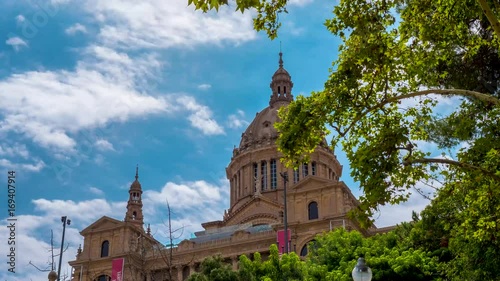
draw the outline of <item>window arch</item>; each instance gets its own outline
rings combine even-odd
[[[313,201],[309,203],[308,208],[308,216],[309,220],[311,220],[318,219],[319,215],[318,214],[318,206],[317,202]]]
[[[303,246],[300,252],[300,256],[303,257],[305,257],[308,253],[308,246],[309,248],[314,246],[316,241],[314,239],[310,241]]]
[[[102,275],[98,276],[95,280],[94,278],[94,281],[111,281],[111,277],[110,277],[106,275]]]
[[[101,249],[101,257],[105,257],[109,256],[109,242],[110,241],[106,240],[102,242]]]

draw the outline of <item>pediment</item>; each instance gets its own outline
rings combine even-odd
[[[299,181],[296,185],[292,185],[290,189],[287,188],[287,191],[294,192],[299,192],[326,187],[329,186],[336,185],[337,183],[320,177],[314,176],[309,176]]]
[[[104,216],[99,219],[84,229],[79,233],[84,237],[87,233],[92,232],[103,231],[112,229],[123,226],[125,223],[121,221],[105,216]]]
[[[281,205],[266,198],[262,196],[256,196],[250,201],[246,203],[242,206],[233,212],[225,221],[225,225],[230,225],[255,222],[259,221],[263,223],[274,223],[278,222],[279,218],[278,214],[282,209]]]

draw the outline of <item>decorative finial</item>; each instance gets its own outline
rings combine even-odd
[[[279,63],[279,68],[283,68],[283,64],[282,55],[281,49],[279,55],[280,56]]]
[[[136,167],[136,172],[135,179],[138,180],[138,163]]]
[[[150,235],[151,235],[151,233],[150,224],[148,224],[147,230],[147,234]]]

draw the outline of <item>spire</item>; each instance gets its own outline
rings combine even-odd
[[[288,72],[284,69],[283,64],[283,54],[281,51],[281,44],[280,42],[279,63],[279,67],[274,74],[270,86],[272,90],[271,98],[269,103],[271,107],[279,107],[286,104],[290,103],[293,99],[293,95],[291,94],[293,86],[293,82],[291,81],[291,77]]]
[[[135,181],[131,185],[129,191],[129,199],[127,203],[127,211],[125,217],[125,221],[129,222],[138,227],[142,229],[143,223],[143,219],[142,206],[143,208],[142,199],[142,188],[140,183],[138,180],[138,165],[136,165]]]

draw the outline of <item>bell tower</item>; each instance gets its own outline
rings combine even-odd
[[[279,67],[272,77],[272,81],[270,85],[272,92],[269,105],[274,108],[275,107],[279,107],[283,105],[289,104],[293,99],[293,95],[291,94],[293,86],[293,82],[291,81],[291,77],[289,73],[284,69],[283,65],[282,52],[279,52]]]
[[[135,181],[131,185],[129,191],[129,199],[127,205],[127,210],[125,218],[125,222],[129,222],[135,225],[141,229],[143,229],[142,197],[142,189],[141,185],[138,180],[138,165],[136,169]]]

